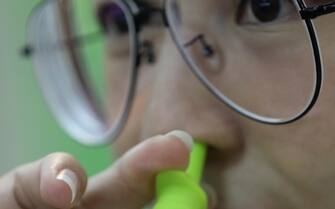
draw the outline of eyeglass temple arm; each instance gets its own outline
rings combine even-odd
[[[313,19],[323,15],[329,14],[335,12],[335,1],[332,2],[327,4],[310,7],[305,8],[301,10],[300,9],[300,14],[303,20],[304,19]]]
[[[103,33],[102,31],[98,31],[94,32],[80,36],[74,37],[70,39],[62,41],[55,42],[53,43],[49,43],[43,46],[46,47],[50,47],[51,50],[60,46],[61,43],[61,45],[69,43],[76,43],[74,44],[79,45],[82,43],[93,43],[97,41]],[[25,44],[27,45],[23,46],[20,52],[21,56],[26,57],[24,58],[29,58],[32,56],[33,56],[35,49],[31,44]]]
[[[101,34],[103,34],[103,31],[97,31],[95,32],[94,32],[80,36],[74,37],[71,39],[59,42],[51,43],[52,44],[47,44],[46,47],[54,47],[58,45],[60,44],[58,43],[73,43],[73,42],[78,44],[83,43],[93,43],[98,39]],[[30,58],[34,53],[34,47],[30,44],[25,44],[20,51],[21,56],[26,58]],[[146,11],[150,11],[152,13],[156,12],[163,13],[163,10],[159,8],[155,8],[151,7],[153,8],[146,8]],[[141,10],[141,12],[142,13],[136,14],[140,16],[144,11]]]

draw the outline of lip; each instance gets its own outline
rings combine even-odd
[[[214,188],[210,185],[206,183],[203,183],[202,186],[203,190],[206,192],[208,199],[208,209],[216,209],[218,205],[218,197],[217,193]]]
[[[222,140],[222,139],[212,137],[212,138],[208,137],[206,138],[196,137],[195,140],[201,143],[203,143],[207,145],[207,150],[208,148],[206,159],[206,165],[210,165],[219,164],[222,166],[226,166],[235,162],[239,160],[242,156],[243,150],[244,152],[245,144],[241,142],[243,141],[238,139],[234,140],[228,139],[226,138]]]
[[[191,132],[193,137],[195,141],[206,144],[208,148],[207,153],[204,172],[203,182],[201,186],[207,195],[208,199],[208,209],[219,209],[223,207],[219,202],[219,196],[221,188],[218,182],[221,182],[221,176],[222,174],[221,169],[237,161],[241,155],[241,152],[243,152],[244,144],[240,137],[236,134],[238,133],[230,130],[224,133],[222,132],[213,132],[204,134],[195,134]]]
[[[244,146],[243,134],[239,126],[235,125],[235,123],[231,123],[230,125],[223,125],[222,122],[218,124],[213,123],[213,127],[204,129],[202,126],[197,126],[192,128],[189,132],[195,140],[206,144],[209,149],[209,153],[215,154],[217,157],[222,154],[225,158],[228,155],[242,150]]]

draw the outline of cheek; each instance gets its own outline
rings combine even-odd
[[[105,74],[107,78],[106,88],[107,92],[106,91],[107,96],[108,114],[111,121],[109,122],[114,122],[116,118],[120,116],[122,113],[126,103],[126,100],[129,89],[131,73],[131,69],[129,63],[129,59],[121,57],[119,58],[108,58],[106,66],[106,72]]]
[[[330,191],[334,191],[335,187],[334,179],[335,177],[335,168],[331,159],[335,159],[335,136],[333,130],[335,126],[334,102],[335,98],[334,90],[335,80],[335,74],[333,70],[335,68],[334,55],[334,46],[328,37],[320,34],[321,46],[323,53],[325,74],[324,83],[321,94],[318,101],[310,113],[300,120],[290,125],[278,126],[247,125],[247,131],[250,135],[251,143],[255,143],[262,153],[271,167],[278,172],[285,181],[291,182],[298,191],[305,193],[311,192],[326,195]],[[312,72],[314,65],[307,56],[303,59],[297,60],[298,54],[307,54],[304,50],[298,46],[294,45],[293,49],[297,50],[295,56],[288,56],[280,62],[276,61],[272,67],[269,62],[268,68],[274,76],[273,79],[282,75],[275,75],[278,70],[289,75],[290,72],[286,72],[285,69],[292,70],[299,70],[300,73],[296,76],[286,76],[288,83],[296,83],[295,86],[282,86],[281,89],[286,91],[290,97],[295,98],[301,94],[301,88],[296,87],[301,86],[303,90],[308,83],[307,76],[298,76],[307,74],[301,70],[308,70]],[[279,80],[269,80],[268,87]],[[271,108],[276,108],[279,103],[271,103]],[[268,56],[257,50],[264,58]],[[285,106],[290,107],[289,102]],[[331,36],[335,36],[334,32]]]
[[[306,189],[316,188],[318,192],[326,193],[330,189],[335,190],[335,185],[334,181],[335,175],[335,168],[333,165],[333,160],[335,157],[335,136],[334,132],[335,122],[335,96],[334,92],[335,80],[335,44],[334,40],[335,34],[335,28],[334,24],[328,24],[335,19],[335,15],[330,14],[319,18],[315,20],[316,31],[320,42],[320,49],[321,49],[324,67],[324,78],[320,96],[318,101],[310,113],[307,114],[302,120],[284,127],[276,127],[276,130],[271,128],[267,130],[269,140],[263,141],[264,149],[268,149],[267,154],[272,156],[273,161],[283,173],[299,185],[306,185]],[[273,133],[277,136],[273,137],[271,133]],[[303,64],[309,62],[301,62]]]
[[[151,96],[153,79],[154,75],[154,66],[147,66],[145,65],[138,70],[140,70],[139,75],[137,81],[137,85],[135,95],[130,113],[126,124],[120,135],[116,141],[113,145],[113,153],[117,156],[119,156],[126,152],[128,149],[134,146],[142,140],[141,135],[141,121],[145,113],[148,106],[148,101]],[[109,111],[112,116],[117,114],[121,112],[124,105],[125,96],[127,95],[128,87],[130,80],[129,76],[131,71],[129,68],[128,59],[113,59],[109,58],[107,67],[108,89],[109,93],[108,99]]]
[[[335,189],[335,183],[333,179],[335,178],[335,168],[331,159],[335,159],[335,143],[331,125],[335,125],[333,122],[327,120],[325,115],[316,110],[300,122],[282,127],[259,127],[257,133],[250,129],[250,139],[262,153],[264,157],[269,164],[285,181],[289,181],[294,188],[304,193],[315,192],[321,194],[326,193]]]
[[[334,21],[335,15],[331,14],[332,15],[322,17],[316,20],[315,24],[317,33],[319,38],[320,47],[322,55],[324,67],[324,80],[323,95],[327,95],[327,99],[330,101],[334,101],[335,97],[334,96],[335,74],[335,25],[329,23]]]
[[[225,42],[225,46],[223,70],[218,74],[213,75],[209,78],[219,90],[239,105],[255,113],[265,116],[279,118],[287,118],[292,116],[303,110],[308,102],[310,97],[314,90],[315,74],[312,52],[307,42],[303,43],[287,43],[284,45],[276,40],[275,38],[270,36],[267,40],[259,40],[259,38],[247,38],[243,40],[232,41],[231,43]],[[290,44],[293,50],[288,51],[287,48]],[[307,56],[300,56],[304,54]]]
[[[291,183],[294,187],[304,194],[310,192],[324,194],[335,189],[335,168],[332,163],[335,156],[335,136],[333,130],[335,126],[334,102],[335,98],[334,90],[335,82],[335,45],[333,39],[335,35],[335,27],[321,24],[316,28],[320,29],[319,36],[323,53],[325,72],[324,85],[319,100],[310,113],[301,120],[289,125],[279,126],[269,126],[252,122],[246,120],[244,133],[248,136],[247,143],[253,144],[262,154],[262,160],[286,181]],[[303,101],[303,105],[309,97],[314,79],[314,61],[308,41],[294,38],[290,41],[281,38],[286,36],[279,36],[275,39],[267,39],[263,36],[263,40],[252,36],[244,37],[245,42],[240,40],[228,42],[230,53],[226,54],[226,78],[222,77],[225,81],[222,87],[227,89],[232,98],[236,95],[242,95],[234,99],[251,108],[264,108],[269,113],[274,110],[292,112],[291,108],[295,105],[294,101]],[[332,21],[323,19],[323,23],[328,23]]]
[[[152,64],[148,63],[146,57],[143,57],[141,65],[138,72],[135,95],[133,101],[131,110],[129,114],[127,122],[119,137],[113,145],[113,153],[119,156],[138,143],[143,139],[141,132],[141,124],[148,106],[148,102],[151,97],[153,88],[152,87],[158,68],[156,63]],[[120,107],[122,107],[122,102],[127,94],[127,87],[130,81],[131,66],[129,60],[129,51],[126,57],[115,56],[111,55],[106,57],[107,62],[106,69],[106,73],[109,93],[108,97],[110,112],[114,114],[121,111]],[[160,47],[161,39],[164,38],[164,34],[160,28],[153,27],[152,28],[141,31],[141,38],[151,40],[154,46],[155,55],[158,57],[160,53]],[[124,53],[122,54],[118,53],[118,55],[124,55]]]

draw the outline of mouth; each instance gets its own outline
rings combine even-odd
[[[210,185],[206,183],[203,183],[202,186],[203,189],[207,195],[208,201],[208,209],[218,209],[218,195],[216,190]]]
[[[201,129],[196,131],[190,132],[193,136],[196,141],[206,144],[208,148],[207,161],[206,163],[213,164],[219,163],[221,165],[231,164],[240,158],[244,152],[245,148],[245,142],[242,131],[240,131],[232,127],[233,128],[225,128],[222,130],[201,131]]]
[[[224,174],[228,168],[235,165],[240,161],[243,156],[243,146],[223,150],[217,146],[213,147],[211,143],[208,146],[207,158],[205,164],[202,187],[205,192],[206,192],[208,200],[208,209],[220,209],[224,207],[224,192],[222,188],[224,188]]]

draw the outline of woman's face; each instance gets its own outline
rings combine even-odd
[[[152,25],[146,26],[141,33],[141,38],[153,42],[157,61],[152,64],[142,61],[137,92],[129,119],[123,132],[113,146],[114,153],[120,155],[142,140],[157,134],[163,134],[175,129],[185,130],[195,138],[202,140],[209,145],[208,159],[206,163],[204,182],[214,188],[217,198],[217,208],[232,209],[243,209],[322,208],[332,208],[335,204],[333,196],[335,189],[335,167],[332,159],[335,159],[334,108],[335,95],[332,88],[335,83],[334,60],[334,45],[335,26],[330,24],[334,15],[319,17],[315,22],[323,54],[325,74],[323,90],[317,104],[307,116],[293,124],[278,126],[261,124],[242,117],[214,98],[194,76],[177,50],[166,28],[162,26]],[[314,68],[310,48],[302,27],[292,26],[298,17],[293,3],[288,0],[277,0],[281,5],[281,12],[262,22],[262,13],[255,14],[257,9],[252,9],[249,1],[243,10],[238,1],[200,0],[182,0],[181,11],[185,11],[188,24],[187,30],[206,33],[209,42],[217,53],[209,60],[199,57],[194,61],[205,69],[215,69],[209,76],[219,89],[224,89],[229,96],[240,95],[242,91],[250,91],[249,98],[245,101],[237,96],[234,99],[257,111],[263,108],[266,114],[272,114],[271,110],[285,107],[282,111],[286,113],[293,112],[290,97],[301,102],[300,96],[309,92],[312,84],[310,79]],[[106,54],[110,89],[117,84],[114,78],[120,78],[120,71],[108,70],[127,66],[126,60],[113,58]],[[159,0],[146,1],[156,7],[161,7]],[[196,48],[193,52],[197,56]]]

